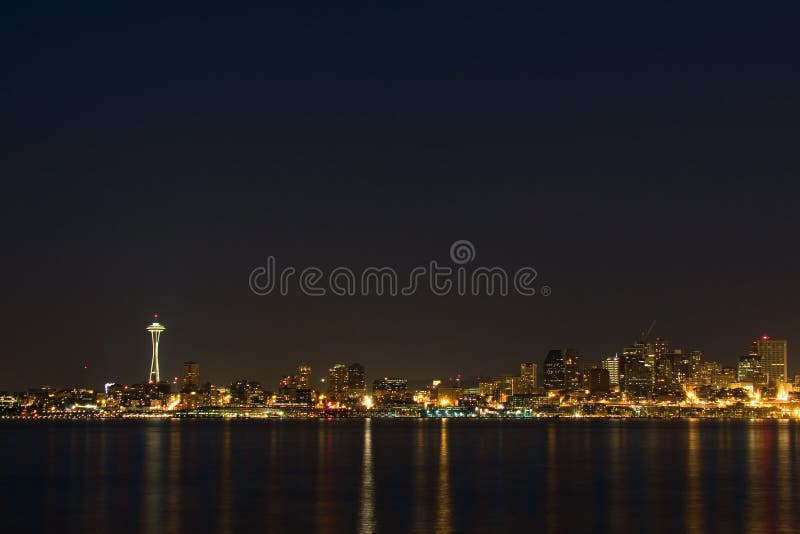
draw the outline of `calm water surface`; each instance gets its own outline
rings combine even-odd
[[[786,421],[477,421],[435,420],[231,421],[167,420],[159,421],[2,422],[0,512],[4,532],[296,532],[519,532],[532,530],[546,532],[797,532],[800,528],[799,424]]]

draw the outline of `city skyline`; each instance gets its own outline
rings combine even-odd
[[[57,419],[151,417],[232,418],[399,417],[537,418],[541,417],[782,418],[800,418],[800,373],[791,380],[787,362],[788,341],[762,335],[751,342],[748,353],[740,357],[736,368],[722,366],[717,362],[704,359],[701,350],[685,351],[661,337],[650,338],[656,321],[620,354],[603,359],[599,365],[584,360],[577,348],[551,349],[541,363],[521,361],[518,374],[507,373],[473,377],[457,374],[455,378],[435,379],[416,384],[404,377],[389,375],[370,380],[366,367],[359,362],[334,363],[317,383],[308,362],[297,363],[295,374],[283,374],[275,387],[250,377],[222,385],[211,380],[201,380],[201,362],[183,361],[183,374],[172,379],[158,381],[158,337],[167,328],[155,320],[147,329],[153,344],[149,379],[142,383],[106,382],[101,392],[91,387],[60,388],[49,386],[18,392],[0,392],[0,417],[8,419]]]
[[[788,340],[774,338],[764,333],[749,342],[748,347],[731,365],[708,358],[701,349],[693,348],[688,350],[661,337],[651,336],[658,321],[653,320],[647,331],[642,331],[637,340],[611,355],[595,358],[586,355],[577,348],[550,349],[544,357],[537,359],[533,357],[523,358],[520,367],[520,376],[532,376],[533,383],[537,382],[550,389],[558,389],[559,385],[566,389],[588,380],[590,368],[607,369],[611,385],[618,386],[625,384],[626,368],[630,369],[632,364],[628,360],[628,351],[643,358],[649,353],[655,357],[670,355],[677,355],[684,360],[697,358],[696,365],[702,360],[718,365],[722,369],[732,369],[740,382],[745,375],[752,381],[754,370],[764,377],[764,383],[793,382],[795,378],[789,366]],[[145,328],[151,338],[151,347],[149,384],[185,384],[188,375],[196,390],[199,385],[199,375],[200,363],[193,360],[184,360],[178,364],[183,374],[165,375],[173,378],[159,379],[159,340],[166,327],[159,322],[159,313],[153,313],[153,323]],[[341,382],[346,386],[349,367],[354,365],[360,368],[358,381],[366,391],[364,366],[359,363],[346,364],[333,362],[326,375],[318,377],[320,384],[313,381],[311,359],[306,359],[297,367],[304,388],[323,390]],[[503,371],[465,373],[457,370],[444,375],[408,376],[396,372],[379,374],[375,377],[402,377],[408,382],[418,385],[433,381],[475,380],[509,374]],[[649,362],[650,381],[655,382],[659,369],[655,362]],[[136,380],[121,380],[117,377],[105,377],[104,383],[127,383],[136,384]],[[294,378],[281,373],[279,380],[266,380],[267,384],[276,382],[283,388],[287,380]],[[231,375],[252,380],[255,376],[246,372]],[[95,387],[86,383],[65,385],[69,387]],[[43,383],[23,389],[56,385]],[[758,369],[753,367],[752,358],[757,358]],[[335,371],[340,368],[344,371],[341,377]],[[223,380],[223,384],[234,379]],[[560,378],[553,377],[560,373]],[[679,364],[672,362],[670,366]]]

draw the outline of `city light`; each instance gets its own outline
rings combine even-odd
[[[152,338],[151,373],[148,382],[128,384],[107,381],[101,390],[48,388],[16,395],[0,394],[0,408],[7,417],[133,417],[303,417],[502,417],[525,418],[558,417],[581,418],[675,417],[796,418],[800,407],[800,381],[788,382],[787,342],[762,335],[752,342],[747,355],[740,357],[738,369],[703,359],[702,351],[673,348],[663,336],[650,343],[645,336],[622,350],[621,355],[601,359],[600,365],[584,363],[577,349],[549,350],[541,364],[528,360],[519,364],[519,373],[471,379],[458,372],[449,380],[431,379],[424,388],[410,389],[408,379],[384,375],[368,384],[365,367],[357,362],[333,364],[313,388],[311,365],[299,363],[293,373],[284,374],[272,389],[255,380],[239,380],[227,385],[201,384],[199,362],[183,361],[183,376],[176,375],[160,383],[158,340],[165,328],[155,320],[147,329]]]

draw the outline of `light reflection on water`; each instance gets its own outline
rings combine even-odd
[[[448,419],[439,420],[440,430],[439,463],[438,472],[438,492],[437,503],[438,509],[436,525],[436,533],[448,533],[452,531],[451,518],[451,499],[450,476],[450,468],[448,458]]]
[[[372,458],[371,420],[366,420],[364,424],[364,443],[362,457],[360,502],[361,500],[360,513],[360,519],[359,532],[364,533],[371,533],[375,531],[374,510],[374,484]]]
[[[793,532],[800,518],[798,423],[791,421],[541,421],[375,420],[315,421],[211,421],[3,422],[0,513],[9,532],[56,530],[63,532],[297,531],[330,532],[450,532],[504,530],[651,532]]]

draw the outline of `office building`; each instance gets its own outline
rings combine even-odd
[[[303,363],[297,366],[294,383],[298,389],[312,389],[312,380],[311,376],[312,370],[310,365]]]
[[[759,358],[757,354],[750,354],[744,355],[739,358],[737,369],[737,381],[743,383],[753,384],[754,386],[759,385],[763,385],[763,375],[760,356]]]
[[[349,400],[356,402],[360,402],[366,394],[365,370],[364,366],[358,363],[351,363],[347,369],[347,396]]]
[[[577,349],[567,348],[564,357],[564,367],[565,389],[570,392],[576,392],[581,389],[582,375],[580,369],[579,362],[580,358]]]
[[[199,363],[192,361],[183,362],[183,391],[197,391],[200,387],[200,367]]]
[[[344,400],[348,382],[347,374],[347,366],[343,364],[336,364],[329,370],[328,379],[328,397],[334,400]]]
[[[601,368],[607,370],[609,374],[609,381],[611,387],[619,387],[619,357],[615,355],[615,356],[603,359],[601,362]]]
[[[538,385],[537,378],[538,365],[533,362],[524,362],[520,364],[520,381],[519,394],[529,394]]]
[[[588,387],[590,394],[594,395],[598,394],[607,393],[610,391],[610,380],[609,371],[606,369],[594,367],[589,369],[588,378]]]
[[[548,352],[543,365],[543,381],[545,389],[553,391],[555,390],[560,391],[564,390],[566,386],[565,375],[565,356],[562,350],[556,349]]]
[[[762,371],[766,376],[767,382],[771,387],[788,380],[787,341],[785,340],[771,339],[769,336],[765,335],[755,341],[757,354],[761,361]]]
[[[621,359],[620,370],[620,388],[626,395],[630,399],[642,399],[650,396],[653,388],[653,370],[649,362],[653,360],[649,355],[651,352],[650,348],[646,343],[638,342],[633,345],[625,348]]]
[[[404,403],[409,400],[408,382],[407,379],[386,377],[377,379],[373,382],[373,394],[375,403],[379,405],[386,405]]]

